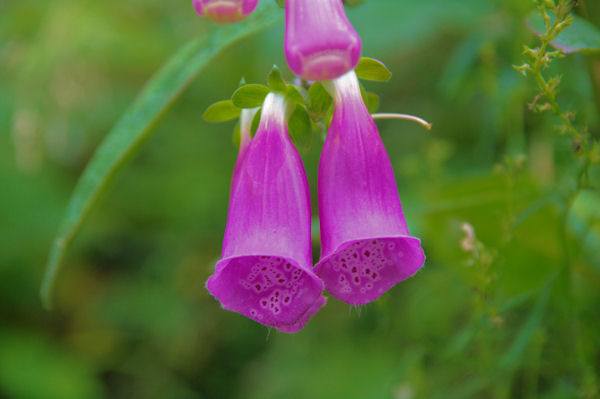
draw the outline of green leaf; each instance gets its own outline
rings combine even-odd
[[[285,93],[287,88],[286,84],[282,77],[281,73],[278,67],[274,65],[268,76],[268,86],[272,91],[281,92]]]
[[[389,70],[381,61],[371,58],[365,57],[361,57],[355,71],[356,74],[359,79],[374,81],[381,81],[379,82],[387,81],[391,78],[392,74]]]
[[[147,84],[142,92],[110,132],[96,152],[81,176],[70,199],[67,209],[52,247],[40,293],[45,306],[51,307],[51,297],[56,278],[71,243],[101,196],[125,165],[154,130],[161,119],[206,65],[210,62],[226,47],[252,33],[272,25],[281,20],[281,11],[277,5],[262,3],[249,19],[243,23],[215,26],[179,49]]]
[[[231,120],[239,117],[242,110],[235,106],[231,100],[223,100],[215,103],[209,106],[203,115],[204,119],[209,122],[222,122]]]
[[[310,101],[310,110],[315,116],[319,117],[325,115],[331,106],[333,102],[332,98],[320,82],[315,82],[317,83],[312,84],[308,92]]]
[[[505,354],[500,361],[500,368],[505,370],[516,368],[520,363],[532,337],[537,328],[541,325],[545,311],[551,295],[558,274],[554,273],[547,281],[534,307],[529,316],[522,326],[510,349]]]
[[[266,96],[270,91],[268,87],[260,84],[249,84],[241,87],[234,92],[232,96],[232,101],[235,106],[241,108],[254,108],[260,106],[263,102]]]
[[[600,52],[600,29],[584,19],[573,14],[573,23],[567,27],[552,41],[552,45],[566,54],[573,53],[595,53]],[[539,35],[545,32],[545,26],[543,18],[536,12],[532,12],[527,19],[527,23],[534,33]]]
[[[291,115],[288,121],[288,128],[292,141],[299,147],[305,149],[311,148],[312,140],[312,127],[310,118],[305,108],[301,105],[297,105],[294,111]]]
[[[368,104],[368,98],[366,89],[362,83],[359,83],[360,91],[361,91],[361,95],[362,99],[365,104]]]
[[[286,7],[285,6],[285,4],[286,0],[275,0],[278,5],[282,8]]]
[[[298,104],[304,105],[308,105],[308,104],[304,96],[301,91],[302,89],[290,84],[290,85],[287,86],[286,92],[286,96],[289,100],[293,101]]]

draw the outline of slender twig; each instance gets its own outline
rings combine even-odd
[[[407,114],[391,113],[377,113],[372,115],[373,119],[377,120],[380,119],[394,119],[407,120],[415,122],[420,124],[427,128],[427,130],[431,130],[432,124],[423,119],[419,117]]]

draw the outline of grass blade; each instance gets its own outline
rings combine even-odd
[[[147,84],[140,95],[112,129],[99,147],[84,171],[75,188],[51,250],[40,292],[43,303],[47,308],[51,308],[51,298],[56,279],[71,243],[100,197],[127,162],[154,130],[161,119],[206,65],[225,48],[236,41],[250,34],[275,23],[281,18],[282,11],[274,4],[262,4],[248,20],[242,23],[215,27],[208,33],[187,43],[177,51]]]

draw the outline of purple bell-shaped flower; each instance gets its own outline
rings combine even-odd
[[[318,186],[319,212],[322,250],[320,262],[315,267],[316,274],[324,281],[327,290],[335,297],[352,305],[361,305],[375,300],[394,285],[411,276],[424,264],[425,256],[418,239],[409,235],[402,209],[392,166],[376,126],[362,99],[358,80],[353,70],[331,82],[335,105],[333,117],[320,158]]]
[[[326,301],[322,295],[323,283],[313,272],[311,253],[311,209],[307,177],[299,155],[289,137],[287,127],[287,107],[284,96],[270,92],[264,100],[260,123],[254,138],[250,139],[250,125],[252,117],[245,109],[242,117],[240,150],[232,181],[228,217],[223,245],[222,258],[216,265],[215,272],[208,280],[206,287],[221,303],[225,309],[235,311],[262,324],[290,333],[298,331]]]
[[[295,74],[306,79],[316,81],[330,80],[340,76],[357,66],[361,52],[361,40],[346,16],[342,0],[286,0],[285,11],[286,20],[285,26],[284,50],[288,65]]]
[[[248,17],[253,12],[257,5],[258,0],[193,0],[193,4],[196,11],[199,15],[219,23],[233,23],[241,21]]]

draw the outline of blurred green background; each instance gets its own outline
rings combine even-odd
[[[51,243],[78,177],[100,142],[154,72],[181,44],[204,33],[210,24],[196,16],[189,1],[141,0],[0,0],[0,398],[21,399],[130,398],[292,399],[531,398],[598,398],[600,358],[600,194],[597,189],[584,190],[576,198],[565,221],[562,196],[574,186],[574,164],[570,141],[556,132],[557,119],[528,111],[536,88],[511,67],[522,62],[522,45],[537,43],[523,21],[534,8],[529,0],[368,0],[347,12],[363,40],[363,55],[381,59],[395,73],[389,84],[367,83],[367,88],[381,95],[381,112],[413,113],[433,122],[433,131],[402,121],[377,122],[397,173],[400,194],[411,233],[423,239],[427,263],[419,273],[367,307],[354,308],[333,299],[296,335],[285,335],[222,309],[203,287],[218,257],[226,219],[229,184],[236,154],[231,138],[233,124],[211,125],[201,119],[202,112],[210,103],[229,97],[243,75],[248,82],[263,82],[272,64],[281,66],[287,79],[292,78],[283,58],[283,22],[227,49],[201,75],[161,123],[95,209],[76,240],[59,277],[55,309],[50,313],[42,309],[38,292]],[[600,131],[599,56],[571,55],[554,63],[552,72],[563,75],[558,102],[577,113],[577,121],[596,134]],[[316,176],[320,142],[302,152],[316,204]],[[600,26],[600,2],[579,0],[578,14]],[[475,239],[466,243],[465,222],[474,228]],[[465,251],[473,243],[478,251]]]

